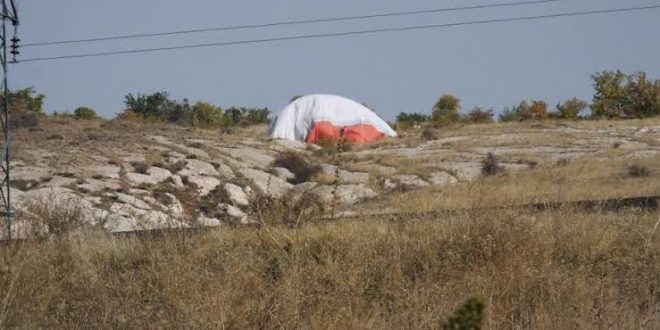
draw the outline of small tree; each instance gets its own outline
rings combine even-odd
[[[603,117],[612,118],[624,116],[626,105],[626,96],[625,85],[626,75],[618,70],[614,72],[610,71],[605,71],[592,75],[595,92],[592,103],[592,115],[595,117]]]
[[[588,103],[576,97],[567,100],[561,103],[556,106],[557,112],[557,117],[565,119],[574,119],[579,117],[580,112],[581,112],[588,107]]]
[[[30,87],[14,91],[10,91],[8,94],[8,109],[10,113],[15,114],[27,112],[31,112],[39,114],[43,114],[43,102],[46,97],[42,94],[36,94],[34,87]],[[4,102],[3,97],[0,95],[0,102]]]
[[[167,92],[161,91],[149,95],[138,93],[136,97],[129,93],[125,98],[125,104],[127,109],[145,118],[160,119],[164,119],[166,116],[167,108],[172,106],[173,101],[170,100]]]
[[[539,120],[540,119],[546,119],[548,118],[548,114],[547,109],[548,108],[547,103],[541,100],[533,100],[530,106],[529,111],[531,115],[531,119]]]
[[[626,116],[641,118],[650,117],[660,115],[660,80],[650,81],[644,72],[637,72],[627,77],[627,81],[624,88],[626,96],[626,106],[624,110]]]
[[[595,92],[592,104],[592,115],[596,117],[619,118],[630,118],[635,117],[640,118],[654,116],[660,114],[660,80],[649,80],[644,72],[638,72],[630,75],[626,75],[618,70],[614,72],[610,71],[604,71],[593,75]]]
[[[424,114],[418,113],[408,113],[402,112],[397,115],[396,119],[398,123],[417,124],[428,121],[429,120],[429,116]]]
[[[77,108],[74,111],[74,117],[80,119],[84,119],[88,120],[93,119],[97,119],[98,117],[96,113],[93,109],[89,107],[82,106]]]
[[[460,103],[460,99],[452,95],[443,95],[434,105],[432,109],[432,119],[435,125],[442,126],[456,122],[459,118]]]
[[[217,107],[205,102],[197,102],[192,108],[191,124],[194,126],[207,126],[216,127],[227,126],[227,121],[224,116],[221,108]]]
[[[547,105],[544,101],[540,100],[535,100],[531,102],[531,104],[523,100],[519,104],[514,106],[510,108],[505,108],[503,112],[499,116],[499,120],[503,122],[512,121],[524,121],[533,120],[544,119],[548,118]]]
[[[465,117],[465,120],[474,123],[489,123],[493,122],[493,118],[494,114],[493,109],[483,109],[477,106],[470,111]]]

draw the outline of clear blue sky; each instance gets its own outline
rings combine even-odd
[[[590,100],[592,93],[590,74],[606,69],[620,69],[626,72],[645,71],[653,78],[660,79],[660,10],[457,27],[418,31],[257,44],[42,62],[28,62],[10,66],[10,89],[32,86],[46,95],[46,111],[71,111],[79,105],[91,106],[108,119],[122,110],[124,97],[129,92],[148,93],[163,90],[178,99],[186,97],[193,101],[207,101],[224,107],[235,106],[267,107],[278,112],[292,95],[316,93],[338,94],[366,103],[387,119],[393,119],[400,111],[429,113],[432,105],[441,94],[450,93],[460,97],[465,111],[476,105],[501,109],[523,99],[543,99],[553,106],[560,100],[575,96]],[[373,0],[298,1],[207,0],[203,1],[143,0],[90,1],[86,0],[36,1],[19,0],[21,21],[19,35],[24,43],[131,33],[153,32],[217,26],[448,7],[507,2],[512,0],[414,1]],[[218,42],[299,34],[335,32],[384,27],[443,23],[599,9],[660,4],[658,0],[571,0],[552,4],[387,18],[355,22],[331,23],[239,31],[212,32],[194,35],[116,41],[104,43],[22,48],[22,58],[210,42]]]

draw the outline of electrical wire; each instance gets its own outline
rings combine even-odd
[[[296,40],[346,36],[385,33],[385,32],[406,31],[441,28],[482,24],[523,21],[553,18],[592,15],[610,13],[615,13],[659,9],[660,5],[652,5],[654,6],[633,7],[563,13],[543,15],[508,18],[481,20],[451,23],[428,25],[374,29],[331,33],[279,37],[223,42],[217,42],[196,44],[175,46],[114,51],[65,55],[58,56],[40,57],[24,59],[17,62],[17,63],[55,60],[77,58],[110,56],[113,55],[165,51],[183,49],[188,49],[225,46]]]
[[[410,11],[384,13],[356,16],[323,18],[300,20],[276,22],[259,24],[203,28],[162,32],[119,35],[111,36],[82,39],[76,39],[27,43],[22,45],[23,48],[42,46],[106,41],[139,38],[173,35],[197,33],[216,31],[222,31],[246,29],[270,27],[303,24],[357,20],[387,17],[412,15],[432,13],[471,10],[480,9],[538,4],[555,2],[568,1],[566,0],[537,0],[533,1],[511,2],[503,3],[445,8]]]

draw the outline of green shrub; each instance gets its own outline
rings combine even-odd
[[[167,108],[171,107],[174,101],[170,100],[167,92],[161,91],[149,95],[138,93],[136,97],[129,93],[125,98],[125,104],[127,109],[145,118],[150,118],[161,119],[166,118]]]
[[[198,102],[191,106],[187,98],[181,101],[171,100],[167,92],[158,92],[151,94],[137,94],[137,96],[130,94],[127,95],[125,101],[126,109],[117,115],[117,119],[125,119],[130,120],[141,119],[163,121],[184,125],[189,125],[207,127],[225,127],[235,125],[241,125],[243,126],[268,123],[270,111],[268,108],[247,108],[243,107],[239,108],[233,107],[224,112],[221,108],[205,102]]]
[[[482,324],[485,317],[486,301],[484,297],[480,295],[476,295],[466,300],[464,304],[449,317],[442,325],[442,330],[477,330],[482,328]]]
[[[239,125],[243,126],[261,124],[268,123],[269,121],[268,117],[271,111],[267,108],[259,108],[231,107],[225,111],[225,115],[228,119],[228,122],[234,125]]]
[[[193,126],[222,127],[228,125],[228,122],[225,117],[221,108],[217,107],[205,102],[197,102],[192,108],[190,123],[191,122]]]
[[[419,113],[408,113],[402,112],[397,115],[396,119],[397,123],[401,124],[401,123],[414,125],[416,124],[420,124],[424,122],[426,122],[430,119],[428,115],[423,114]]]
[[[43,113],[43,102],[46,97],[42,94],[36,94],[34,87],[27,87],[29,88],[22,89],[15,91],[10,91],[8,94],[8,109],[11,114],[23,113],[24,112]],[[4,102],[3,96],[0,96],[0,102]]]
[[[573,119],[578,118],[581,112],[588,107],[588,103],[576,97],[574,97],[561,103],[556,106],[557,110],[556,116],[560,118],[567,119]]]
[[[95,111],[91,108],[82,106],[83,107],[79,107],[74,110],[74,114],[75,118],[82,119],[94,119],[98,118],[98,117]]]
[[[454,123],[459,120],[460,100],[456,97],[452,95],[443,95],[434,105],[432,109],[432,119],[435,126],[445,126],[449,124]]]
[[[503,111],[499,116],[499,121],[502,122],[521,121],[536,120],[547,119],[549,115],[547,111],[547,103],[541,100],[534,100],[529,103],[524,100],[517,105],[510,107],[506,107]]]
[[[591,108],[593,117],[618,118],[642,118],[660,115],[660,80],[654,80],[647,79],[645,72],[638,72],[630,75],[629,76],[618,70],[616,71],[605,71],[597,73],[592,76],[595,92]]]

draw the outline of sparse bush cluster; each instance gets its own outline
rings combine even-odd
[[[603,118],[639,118],[650,117],[660,115],[660,80],[649,80],[644,72],[638,72],[628,75],[618,70],[616,71],[603,71],[592,76],[594,82],[595,94],[593,98],[592,109],[592,113],[594,117]]]
[[[430,116],[424,114],[418,113],[409,113],[401,112],[396,118],[397,123],[401,124],[416,125],[426,122],[430,119]]]
[[[15,91],[10,91],[8,95],[8,110],[10,119],[9,124],[11,127],[18,128],[30,128],[38,126],[40,117],[44,115],[43,110],[43,102],[46,97],[42,94],[37,94],[32,86],[27,88]],[[0,102],[4,102],[4,97],[0,94]]]
[[[294,152],[287,151],[280,153],[274,161],[274,165],[276,166],[285,168],[292,172],[295,176],[293,183],[299,183],[308,181],[321,170],[321,167],[317,164],[312,163],[303,156]]]
[[[559,102],[552,111],[544,100],[523,101],[510,107],[506,107],[499,113],[498,120],[502,122],[530,121],[552,119],[607,118],[640,118],[656,116],[660,115],[660,80],[650,80],[644,72],[638,72],[628,75],[618,71],[605,71],[597,73],[592,76],[595,92],[591,106],[588,102],[575,97]],[[460,114],[460,99],[452,95],[444,95],[433,105],[431,116],[420,113],[409,113],[401,112],[397,117],[397,123],[399,127],[406,128],[427,122],[433,126],[440,127],[458,122],[473,123],[487,123],[493,121],[494,110],[476,107],[466,114]],[[591,113],[585,113],[586,109],[591,109]]]
[[[170,99],[168,92],[158,92],[151,94],[128,94],[125,99],[125,103],[126,109],[117,115],[117,118],[123,120],[135,120],[142,119],[154,121],[162,121],[184,125],[189,125],[199,127],[227,127],[237,125],[250,125],[267,123],[270,112],[267,108],[262,109],[248,108],[239,108],[233,107],[223,111],[220,107],[204,102],[198,102],[192,105],[185,99],[178,101]]]
[[[80,119],[84,119],[88,120],[93,119],[97,119],[98,117],[96,113],[93,109],[89,107],[82,106],[77,108],[74,111],[74,117]]]

